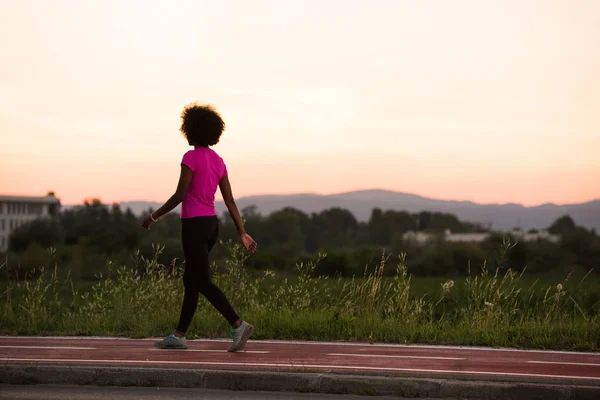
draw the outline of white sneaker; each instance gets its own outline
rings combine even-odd
[[[228,348],[227,352],[235,352],[243,349],[246,343],[250,337],[254,329],[254,326],[244,321],[243,320],[239,327],[231,330],[231,336],[233,340],[233,344]]]
[[[155,343],[155,346],[162,349],[187,349],[187,342],[185,337],[178,338],[172,334]]]

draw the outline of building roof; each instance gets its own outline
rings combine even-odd
[[[34,196],[20,196],[0,195],[0,202],[8,202],[27,203],[31,203],[54,204],[60,204],[60,200],[53,195],[41,196],[36,197]]]

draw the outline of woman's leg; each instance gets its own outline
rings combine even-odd
[[[179,322],[176,329],[176,334],[185,335],[189,326],[196,311],[199,297],[199,293],[197,289],[193,287],[193,280],[186,261],[186,267],[183,280],[184,282],[184,295]]]
[[[203,294],[207,299],[226,319],[233,326],[239,319],[226,297],[219,288],[212,283],[212,273],[209,262],[209,252],[215,244],[218,236],[218,221],[216,217],[200,217],[182,221],[182,241],[186,263],[183,281],[185,290],[179,323],[177,329],[182,335],[186,333],[197,308],[199,293]]]
[[[196,251],[197,241],[201,243],[208,236],[203,228],[202,224],[196,223],[192,220],[182,220],[182,244],[185,261],[185,268],[183,277],[184,291],[184,297],[181,309],[179,322],[176,329],[177,333],[184,335],[187,331],[197,308],[199,293],[195,283],[197,279],[198,262],[198,255]]]
[[[254,326],[240,319],[233,309],[226,297],[219,288],[212,283],[210,270],[208,262],[208,254],[207,257],[207,266],[208,276],[202,281],[206,285],[202,285],[200,290],[220,313],[225,317],[232,327],[231,335],[233,340],[232,345],[228,348],[228,352],[233,352],[243,350],[254,329]],[[207,244],[207,253],[209,253],[216,242],[218,237],[219,229],[218,221],[215,217],[215,228],[213,234]]]
[[[237,324],[240,319],[223,292],[218,287],[212,283],[212,273],[209,262],[209,253],[217,242],[219,230],[218,220],[215,216],[211,221],[212,230],[210,238],[208,239],[206,247],[201,249],[201,253],[200,274],[198,284],[198,289],[200,293],[204,295],[211,304],[220,312],[230,325]]]
[[[188,220],[182,220],[182,242],[184,254],[186,262],[183,276],[184,290],[184,297],[181,309],[179,322],[174,333],[155,344],[157,347],[165,349],[174,348],[183,349],[187,348],[187,344],[185,336],[197,307],[199,293],[196,287],[195,282],[196,271],[198,262],[196,261],[197,257],[194,247],[195,238],[202,240],[202,225],[192,223]],[[204,234],[204,240],[205,242],[208,235]]]

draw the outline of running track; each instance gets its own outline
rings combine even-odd
[[[600,385],[600,353],[582,353],[535,351],[462,347],[383,345],[309,342],[261,341],[249,341],[244,352],[227,353],[228,340],[188,340],[188,350],[159,350],[154,347],[154,340],[143,339],[51,337],[0,337],[0,364],[116,366],[144,366],[178,368],[258,370],[297,372],[303,371],[318,372],[331,372],[362,375],[377,374],[392,376],[446,377],[474,379],[522,381],[551,381],[555,383]]]

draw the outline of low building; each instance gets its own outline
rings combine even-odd
[[[525,232],[520,230],[514,229],[509,233],[518,240],[521,240],[525,242],[528,242],[540,240],[544,240],[549,241],[553,243],[558,243],[560,240],[560,235],[552,234],[545,230],[537,231]]]
[[[417,244],[424,245],[440,239],[444,241],[458,243],[480,243],[490,238],[493,232],[467,233],[453,233],[447,228],[443,234],[429,233],[409,231],[403,234],[403,239]],[[556,243],[560,242],[560,235],[555,235],[543,230],[534,232],[524,232],[517,230],[513,230],[509,232],[497,232],[504,235],[509,235],[519,242],[533,242],[539,240],[544,240]]]
[[[10,196],[4,195],[0,195],[0,251],[6,251],[8,247],[8,242],[10,235],[15,229],[24,224],[39,218],[46,218],[56,215],[60,209],[60,202],[51,191],[47,196],[43,197]]]
[[[444,236],[444,240],[449,242],[462,243],[479,243],[483,242],[488,239],[492,235],[488,232],[478,233],[452,233],[449,231],[447,231]]]
[[[426,233],[418,231],[408,231],[402,235],[403,240],[407,242],[411,242],[416,244],[423,245],[433,241],[441,235],[430,234],[432,233]]]
[[[421,245],[424,245],[438,240],[450,242],[465,243],[479,243],[485,241],[492,234],[488,232],[480,233],[453,233],[449,230],[446,230],[442,233],[431,233],[408,231],[403,236],[403,240],[411,242]]]

